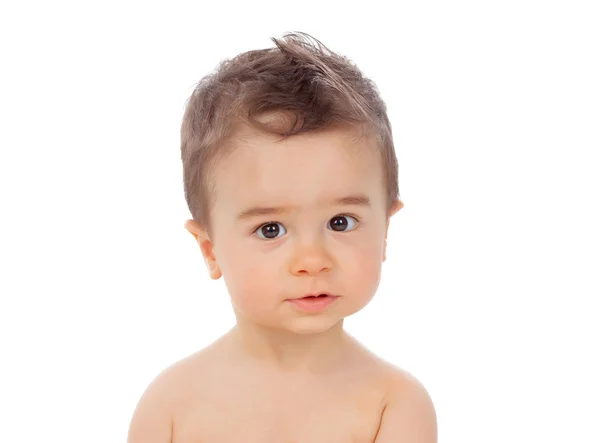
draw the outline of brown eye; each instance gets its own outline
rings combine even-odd
[[[286,231],[282,224],[274,222],[265,224],[258,228],[255,232],[258,237],[262,239],[273,239],[277,238],[286,233]]]
[[[356,226],[357,222],[353,217],[343,215],[339,215],[334,217],[329,221],[328,226],[331,229],[335,231],[341,232],[353,229]]]

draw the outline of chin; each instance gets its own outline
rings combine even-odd
[[[337,326],[341,326],[343,322],[343,318],[334,318],[323,316],[315,316],[311,317],[307,316],[307,317],[295,319],[286,324],[281,325],[281,329],[300,335],[309,335],[320,334],[328,331]]]

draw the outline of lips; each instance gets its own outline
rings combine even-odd
[[[335,296],[328,293],[323,293],[319,294],[309,294],[299,298],[292,299],[288,299],[288,301],[297,308],[305,312],[310,312],[314,313],[318,312],[323,311],[337,300],[340,296]]]
[[[337,297],[333,295],[325,292],[322,293],[312,294],[308,294],[302,297],[296,298],[299,299],[305,299],[318,298],[333,297]]]

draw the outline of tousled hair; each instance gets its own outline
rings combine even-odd
[[[387,196],[388,212],[399,198],[398,183],[398,165],[393,143],[392,132],[385,105],[374,83],[363,75],[349,59],[333,52],[316,39],[305,33],[287,33],[280,39],[272,38],[276,48],[248,51],[221,63],[216,71],[202,78],[187,101],[181,128],[181,152],[185,198],[193,219],[210,231],[210,210],[214,193],[211,171],[216,163],[233,145],[229,141],[240,124],[247,124],[265,131],[287,137],[306,132],[324,130],[335,127],[368,128],[375,136],[381,152]]]

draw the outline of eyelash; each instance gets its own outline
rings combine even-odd
[[[333,219],[337,217],[347,217],[351,218],[355,221],[356,225],[354,228],[348,231],[334,231],[337,232],[350,232],[355,230],[361,226],[361,222],[360,218],[355,215],[351,214],[347,214],[338,214],[334,216],[329,219],[328,224]],[[265,239],[257,236],[256,234],[262,227],[273,224],[283,224],[279,222],[275,221],[268,221],[270,222],[263,223],[259,225],[250,233],[256,236],[261,240],[266,241],[273,241],[279,238]]]

